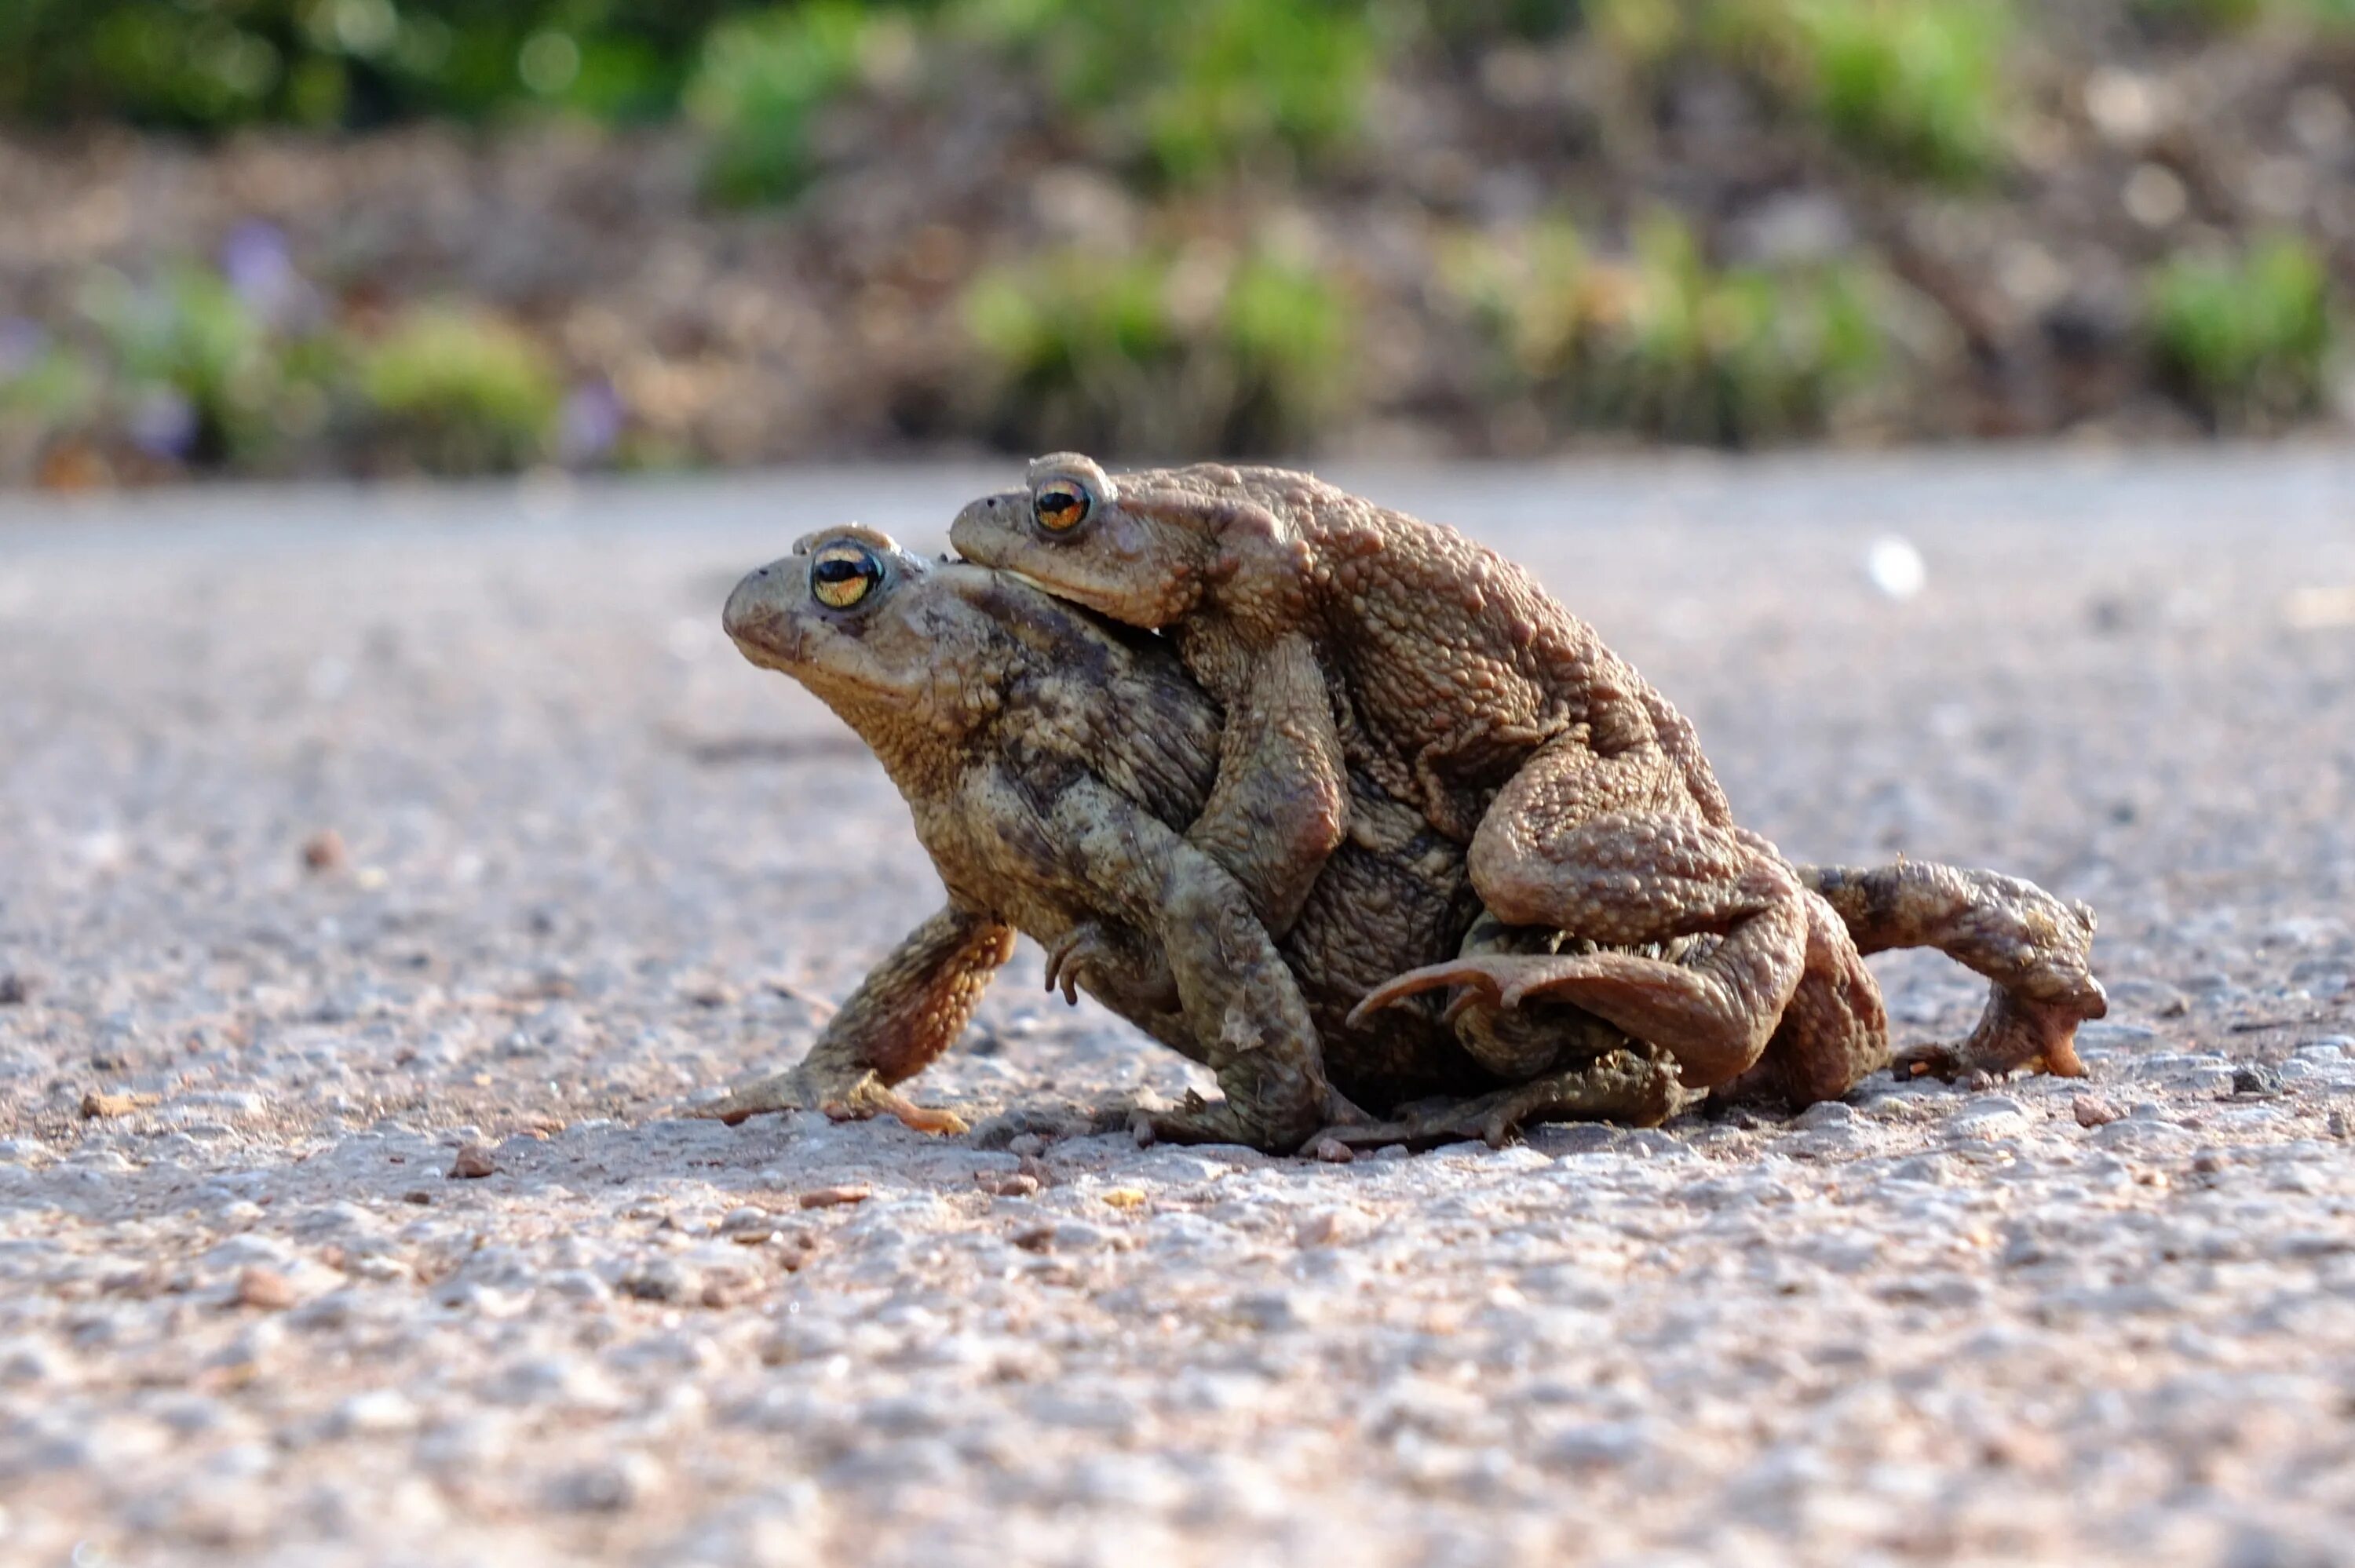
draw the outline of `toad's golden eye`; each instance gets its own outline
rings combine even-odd
[[[835,609],[849,609],[863,600],[881,579],[883,569],[872,552],[861,546],[846,542],[828,546],[819,551],[810,568],[811,593],[823,604]]]
[[[1068,482],[1056,481],[1044,484],[1034,494],[1034,514],[1039,525],[1050,532],[1063,533],[1074,528],[1088,516],[1092,507],[1092,499],[1084,489]]]

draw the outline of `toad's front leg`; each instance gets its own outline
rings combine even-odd
[[[1290,930],[1327,859],[1348,832],[1349,796],[1346,765],[1326,677],[1307,640],[1295,634],[1257,653],[1252,670],[1230,683],[1237,693],[1226,707],[1218,774],[1203,810],[1185,833],[1186,841],[1234,877],[1270,938],[1279,940]]]
[[[1335,1116],[1336,1103],[1325,1075],[1322,1048],[1299,987],[1241,884],[1209,855],[1096,780],[1064,780],[1046,822],[1049,838],[1065,849],[1071,875],[1106,913],[1136,928],[1158,932],[1195,1056],[1216,1072],[1225,1098],[1168,1113],[1140,1113],[1140,1131],[1168,1141],[1242,1143],[1272,1151],[1293,1150]]]
[[[693,1114],[734,1124],[757,1114],[791,1109],[816,1109],[842,1120],[890,1114],[920,1131],[962,1133],[965,1123],[950,1111],[919,1106],[897,1092],[896,1086],[921,1072],[952,1044],[971,1017],[992,976],[1012,955],[1015,934],[1010,927],[951,905],[921,925],[865,978],[800,1065],[733,1089],[719,1100],[697,1107]]]
[[[1140,1129],[1166,1141],[1241,1143],[1272,1151],[1294,1150],[1316,1128],[1337,1117],[1355,1115],[1327,1084],[1320,1042],[1295,980],[1233,877],[1188,846],[1178,847],[1165,895],[1164,946],[1200,1056],[1218,1076],[1224,1099],[1172,1112],[1142,1114]]]

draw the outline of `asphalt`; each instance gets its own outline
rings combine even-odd
[[[2044,451],[1337,471],[1338,480],[1477,534],[1529,565],[1694,718],[1742,818],[1808,861],[1928,857],[1998,866],[2094,905],[2112,1017],[2083,1033],[2091,1078],[1960,1089],[1883,1081],[1796,1120],[1758,1113],[1330,1166],[1075,1136],[997,1148],[794,1117],[724,1128],[679,1111],[799,1052],[866,967],[939,897],[889,783],[830,715],[719,636],[726,587],[808,529],[856,518],[937,549],[955,504],[1017,465],[787,472],[741,479],[375,491],[226,489],[0,506],[0,1557],[28,1562],[1191,1563],[1977,1562],[2355,1563],[2355,451],[2296,449],[2142,453]],[[1028,946],[924,1093],[979,1120],[1183,1092],[1194,1071],[1095,1010],[1048,1001]],[[1878,959],[1900,1043],[1967,1029],[1979,987],[1934,959]]]

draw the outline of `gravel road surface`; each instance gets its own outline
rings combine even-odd
[[[2083,1032],[2092,1078],[1955,1088],[1882,1082],[1798,1118],[1744,1113],[1641,1133],[1586,1127],[1340,1166],[1030,1134],[1007,1149],[797,1116],[727,1128],[678,1114],[727,1083],[793,1059],[866,967],[939,896],[896,796],[848,733],[784,679],[748,667],[717,632],[725,588],[807,528],[857,517],[936,549],[955,500],[1018,471],[873,471],[574,490],[210,492],[78,504],[0,499],[0,1559],[11,1563],[973,1564],[2181,1563],[2295,1568],[2355,1559],[2355,454],[1930,458],[1336,474],[1522,557],[1693,716],[1743,818],[1805,859],[1923,856],[2002,866],[2097,906],[2112,1018]],[[976,1120],[1183,1092],[1193,1070],[1097,1011],[1050,1002],[1028,947],[923,1092]],[[1977,1014],[1977,980],[1905,955],[1881,967],[1900,1041],[1959,1034]]]

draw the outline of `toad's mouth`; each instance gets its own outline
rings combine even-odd
[[[1017,567],[1004,567],[991,569],[1019,581],[1040,592],[1067,603],[1082,603],[1071,595]]]
[[[1142,627],[1120,620],[1085,597],[1083,591],[1068,585],[1054,586],[1014,567],[983,567],[1003,577],[1014,579],[1056,601],[1060,605],[1077,613],[1103,630],[1118,634],[1157,638],[1162,635],[1159,629]]]
[[[803,669],[803,639],[798,630],[766,628],[757,634],[749,631],[731,633],[731,640],[745,659],[757,667],[794,675]]]

